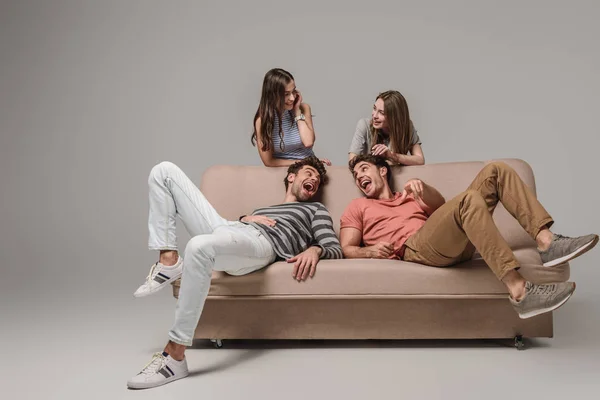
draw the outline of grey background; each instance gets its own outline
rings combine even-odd
[[[406,96],[428,163],[512,157],[528,160],[536,174],[539,198],[556,219],[556,232],[572,235],[598,231],[598,110],[600,106],[600,54],[598,50],[600,3],[593,1],[297,1],[21,1],[0,1],[0,253],[1,257],[0,306],[4,359],[0,364],[4,392],[20,398],[160,398],[190,395],[224,398],[365,398],[390,398],[397,392],[413,398],[497,398],[534,393],[551,398],[597,391],[600,321],[598,286],[600,253],[597,249],[572,263],[572,279],[578,282],[577,295],[555,315],[555,339],[535,341],[533,349],[523,352],[476,342],[418,343],[248,344],[218,351],[205,348],[188,352],[195,377],[154,391],[128,392],[124,384],[164,343],[174,304],[169,290],[136,302],[132,296],[156,256],[146,250],[147,174],[155,163],[167,159],[180,165],[197,183],[205,168],[216,163],[259,165],[259,157],[249,140],[264,73],[275,65],[289,70],[313,111],[317,136],[316,153],[342,166],[357,120],[368,115],[377,92],[396,88]]]

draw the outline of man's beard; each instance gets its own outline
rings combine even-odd
[[[296,198],[299,202],[306,201],[310,199],[310,195],[306,195],[302,192],[304,191],[302,185],[298,185],[295,190],[294,192],[296,192],[294,194]]]

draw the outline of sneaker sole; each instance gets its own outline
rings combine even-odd
[[[134,297],[139,298],[147,296],[155,293],[159,291],[165,287],[172,282],[181,277],[182,273],[182,271],[172,277],[153,289],[147,292],[145,292],[138,294],[134,293]]]
[[[518,314],[521,319],[526,319],[542,314],[553,311],[559,308],[568,301],[573,294],[575,290],[575,286],[574,285],[573,291],[564,299],[559,303],[551,307],[549,307],[541,309],[534,310],[527,313],[522,314]]]
[[[553,267],[571,260],[585,253],[593,248],[599,241],[599,237],[596,235],[594,239],[580,247],[573,252],[569,254],[559,258],[550,261],[543,264],[544,267]]]
[[[171,383],[177,380],[182,379],[188,376],[189,372],[185,374],[186,375],[170,378],[172,379],[166,379],[162,381],[154,383],[146,383],[142,382],[138,383],[133,382],[131,383],[128,382],[127,387],[130,389],[139,390],[144,389],[148,389],[158,387],[166,384]]]

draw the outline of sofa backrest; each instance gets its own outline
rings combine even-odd
[[[219,165],[208,168],[202,176],[201,190],[218,212],[227,219],[236,220],[242,215],[249,214],[256,208],[282,203],[285,193],[284,180],[287,168],[268,168],[261,166],[241,166]],[[392,167],[394,189],[400,191],[404,182],[412,178],[418,178],[438,189],[443,196],[448,200],[465,190],[479,171],[489,162],[478,161],[429,164],[421,166]],[[327,168],[328,183],[321,188],[316,200],[322,202],[330,211],[336,231],[339,235],[339,224],[342,213],[351,200],[363,195],[355,185],[350,172],[346,166],[333,166]],[[534,246],[535,243],[500,204],[493,216],[503,236],[513,249]],[[535,192],[535,183],[532,169],[525,161],[514,159],[497,160],[502,161],[513,167],[528,186]]]

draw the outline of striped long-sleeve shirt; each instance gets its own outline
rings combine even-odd
[[[283,259],[288,259],[306,250],[311,246],[320,246],[323,251],[320,258],[325,259],[335,259],[342,258],[341,246],[333,228],[332,220],[328,211],[324,205],[318,202],[292,202],[256,209],[252,215],[261,215],[266,216],[277,221],[274,227],[256,223],[249,223],[264,234],[271,243],[277,256]]]

